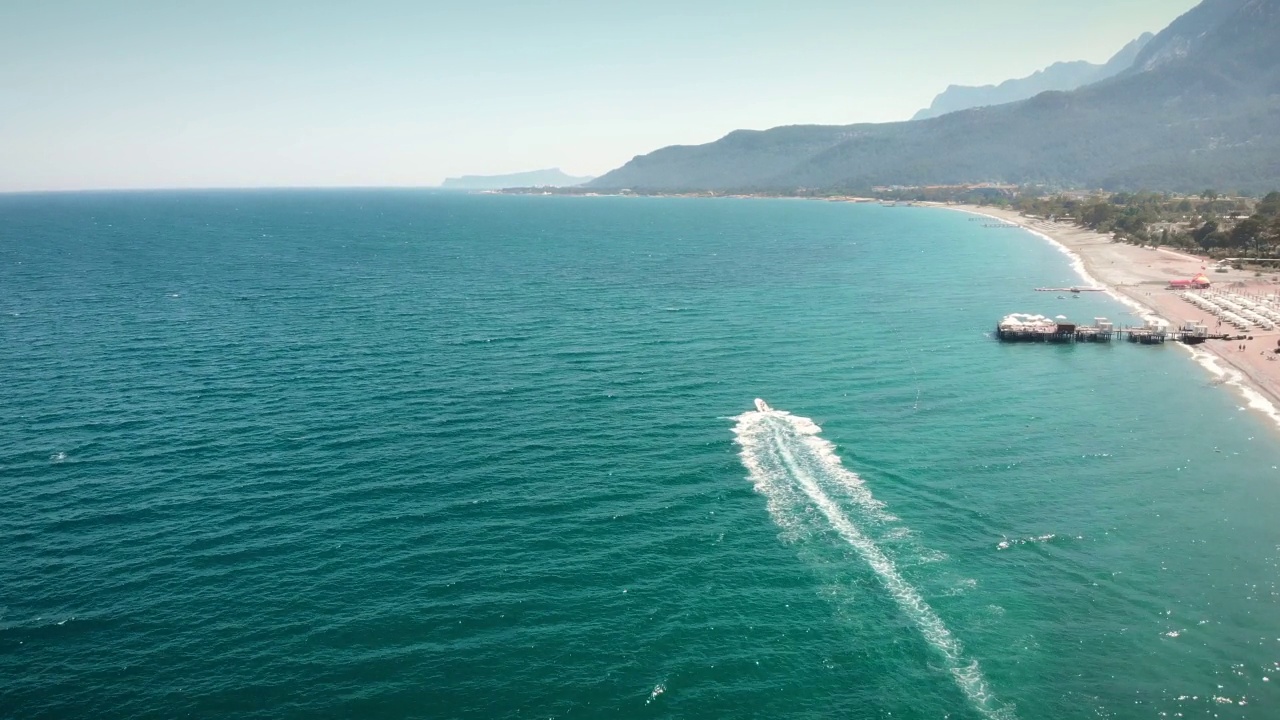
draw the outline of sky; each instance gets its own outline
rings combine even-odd
[[[324,0],[110,0],[0,1],[0,192],[81,189],[313,186],[433,186],[449,175],[505,173],[552,167],[577,175],[598,175],[663,145],[709,143],[734,129],[810,123],[841,124],[906,120],[950,84],[986,84],[1023,76],[1061,59],[1102,62],[1143,31],[1157,31],[1197,3],[1193,0],[981,0],[814,1],[686,0],[675,2],[365,0],[359,3]]]

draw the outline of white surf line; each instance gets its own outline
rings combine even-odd
[[[1223,365],[1219,357],[1211,353],[1192,346],[1185,347],[1195,361],[1216,378],[1222,380],[1224,384],[1235,389],[1245,400],[1249,408],[1262,414],[1267,417],[1280,427],[1280,410],[1265,396],[1252,387],[1248,378],[1236,368]]]
[[[986,717],[996,720],[1014,720],[1012,708],[999,706],[984,677],[977,661],[966,657],[962,645],[920,594],[898,571],[893,561],[845,515],[837,502],[827,495],[816,478],[797,460],[787,443],[798,442],[805,448],[816,452],[819,466],[828,470],[829,457],[840,463],[838,456],[829,451],[830,443],[814,436],[820,428],[809,419],[770,409],[758,400],[759,411],[742,414],[734,431],[743,449],[741,455],[759,490],[769,493],[770,479],[760,459],[751,453],[759,450],[757,432],[767,432],[769,447],[785,467],[786,479],[794,480],[836,531],[874,571],[901,611],[912,621],[928,644],[944,657],[953,681],[976,709]],[[840,479],[846,487],[851,479],[857,482],[855,501],[866,501],[872,509],[879,505],[861,483],[860,477],[840,466]]]

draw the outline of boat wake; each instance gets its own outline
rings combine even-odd
[[[770,516],[785,532],[797,536],[807,529],[834,530],[872,570],[897,606],[939,656],[956,685],[984,717],[1008,720],[1015,718],[1012,709],[998,704],[975,659],[967,657],[961,644],[917,590],[902,575],[891,558],[880,547],[867,529],[897,522],[880,501],[876,500],[858,475],[844,467],[832,444],[818,436],[822,429],[810,419],[772,408],[761,399],[755,400],[756,410],[733,418],[737,423],[734,430],[742,461],[757,491],[766,497]]]

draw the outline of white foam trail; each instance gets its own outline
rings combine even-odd
[[[757,490],[766,496],[771,516],[785,532],[794,533],[805,521],[807,508],[815,507],[830,525],[873,570],[902,613],[915,625],[924,639],[942,657],[956,685],[983,716],[1000,720],[1011,720],[1015,717],[1011,708],[998,705],[976,661],[965,655],[962,645],[917,590],[900,573],[892,560],[855,522],[832,494],[848,499],[867,523],[883,523],[896,521],[872,495],[858,475],[844,468],[832,444],[817,436],[822,429],[810,419],[767,407],[763,401],[757,401],[758,410],[737,416],[734,432],[741,449],[740,456]]]

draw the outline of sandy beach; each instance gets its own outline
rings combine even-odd
[[[1189,303],[1167,286],[1172,279],[1189,279],[1204,271],[1216,288],[1247,296],[1271,295],[1280,292],[1280,274],[1232,270],[1224,273],[1212,271],[1211,259],[1168,248],[1143,248],[1113,241],[1110,237],[1071,224],[1026,217],[1016,211],[965,205],[936,205],[990,217],[1021,226],[1054,242],[1078,260],[1077,266],[1087,277],[1086,283],[1102,286],[1133,309],[1131,318],[1116,318],[1118,324],[1138,324],[1143,317],[1161,317],[1174,329],[1189,321],[1204,322],[1212,332],[1237,333],[1237,328],[1221,325],[1215,316]],[[1177,344],[1214,377],[1239,392],[1251,408],[1264,413],[1280,425],[1280,361],[1274,351],[1280,342],[1280,329],[1268,331],[1255,327],[1243,332],[1252,340],[1212,340],[1194,347]]]

